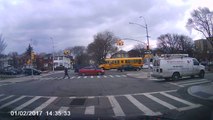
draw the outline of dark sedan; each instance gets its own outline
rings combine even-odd
[[[33,75],[40,75],[41,73],[41,71],[33,68],[26,68],[24,69],[23,70],[25,75],[32,75],[33,72]]]
[[[129,65],[125,65],[127,66],[123,66],[117,69],[118,70],[122,72],[123,71],[138,71],[142,69],[140,67],[136,67]]]

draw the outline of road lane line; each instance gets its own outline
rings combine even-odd
[[[95,106],[87,106],[85,110],[85,114],[88,115],[94,115],[95,113]]]
[[[211,81],[205,81],[201,82],[198,82],[185,84],[181,84],[181,85],[186,86],[192,85],[205,83],[209,83]]]
[[[196,105],[192,103],[185,100],[179,98],[166,93],[162,92],[159,93],[167,97],[180,102],[190,106]]]
[[[178,108],[166,102],[161,100],[158,98],[146,93],[144,93],[145,96],[160,104],[170,109],[176,109]]]
[[[4,105],[0,106],[0,110],[1,109],[10,105],[24,98],[25,97],[27,96],[22,96],[18,98],[13,100],[14,101],[7,102],[9,103],[4,103]]]
[[[125,115],[123,111],[117,100],[116,100],[114,96],[108,96],[108,98],[110,102],[115,115],[116,116],[125,116]]]
[[[19,106],[14,109],[13,110],[13,111],[17,111],[22,109],[29,105],[40,98],[41,98],[41,96],[37,96],[33,98],[23,104]]]
[[[136,99],[132,96],[130,95],[125,95],[126,98],[132,103],[140,110],[145,114],[148,115],[161,115],[161,113],[159,112],[154,112],[150,109],[141,103]]]
[[[10,96],[0,99],[0,103],[1,102],[10,98],[14,96],[15,95],[10,95]]]
[[[34,111],[41,111],[42,110],[50,104],[56,99],[58,98],[56,97],[51,97],[51,98],[42,104],[38,107],[33,110]]]

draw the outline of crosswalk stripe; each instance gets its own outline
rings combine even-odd
[[[194,104],[196,105],[190,106],[180,108],[176,109],[181,112],[182,111],[184,111],[196,108],[203,106],[199,104]]]
[[[10,105],[24,98],[25,97],[27,96],[22,96],[14,100],[7,103],[4,103],[4,105],[0,106],[0,110],[1,109]]]
[[[10,96],[0,99],[0,103],[1,102],[10,98],[14,96],[15,95],[10,95]]]
[[[156,113],[154,112],[150,109],[141,103],[136,99],[134,97],[130,95],[126,95],[125,97],[132,103],[140,110],[147,115],[160,115],[161,113],[160,112]]]
[[[17,111],[20,110],[29,105],[38,99],[42,97],[41,96],[37,96],[35,97],[30,100],[19,106],[14,109],[13,110],[13,111]]]
[[[42,104],[38,107],[33,110],[34,111],[40,111],[46,107],[50,104],[56,99],[58,98],[56,97],[51,97],[51,98]]]
[[[60,107],[61,108],[57,111],[59,111],[63,112],[68,110],[70,108],[68,107],[62,107],[64,106]]]
[[[87,78],[87,76],[84,76],[84,78]]]
[[[112,78],[114,77],[112,75],[108,75]]]
[[[107,78],[107,76],[105,75],[102,77]]]
[[[115,116],[125,116],[125,115],[122,109],[117,100],[116,100],[114,96],[108,96],[108,98],[112,106],[112,108],[114,112]]]
[[[75,77],[74,76],[69,79],[74,79]]]
[[[179,98],[171,95],[164,92],[161,92],[159,93],[167,97],[180,102],[190,106],[196,105],[192,103]]]
[[[76,78],[80,79],[82,77],[80,76]]]
[[[94,78],[94,76],[89,77],[92,78]]]
[[[181,85],[186,86],[197,84],[208,83],[211,81],[204,81],[202,82],[198,82],[185,84],[181,84]]]
[[[85,114],[88,115],[94,115],[95,113],[95,106],[87,106],[85,110]]]
[[[114,75],[117,77],[122,77],[119,75]]]
[[[160,104],[170,109],[176,109],[178,108],[162,100],[158,99],[158,98],[146,93],[144,93],[145,96]]]
[[[126,75],[122,75],[124,77],[128,77]]]
[[[97,78],[100,78],[100,76],[97,76]]]

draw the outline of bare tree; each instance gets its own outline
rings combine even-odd
[[[2,34],[0,34],[0,54],[2,54],[2,53],[7,46],[7,44],[3,41],[6,39],[4,39]]]
[[[143,57],[144,55],[146,45],[144,44],[138,44],[134,46],[133,49],[132,49],[129,51],[128,52],[129,57]]]
[[[111,54],[117,51],[117,48],[115,44],[117,39],[112,32],[106,31],[105,32],[99,33],[98,34],[94,36],[94,41],[88,45],[88,52],[96,63],[98,64],[102,63],[108,54]]]
[[[206,39],[210,41],[210,42],[213,47],[213,11],[210,11],[209,8],[203,7],[205,8],[200,8],[193,10],[193,12],[191,14],[191,18],[189,18],[186,26],[188,28],[191,30],[192,28],[196,30],[197,31],[201,32],[205,37]]]
[[[171,53],[175,54],[173,53],[183,53],[192,54],[194,46],[193,40],[189,37],[184,35],[172,34],[166,33],[168,34],[164,34],[159,37],[158,38],[157,44],[158,48],[158,50],[162,52],[163,53],[171,54]]]
[[[73,56],[78,56],[82,54],[86,51],[86,47],[84,46],[73,46],[75,47],[70,47],[66,49],[70,50]]]

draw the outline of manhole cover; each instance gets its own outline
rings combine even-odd
[[[85,104],[86,98],[76,98],[75,100],[74,98],[70,104],[71,105],[76,105],[80,106]]]

